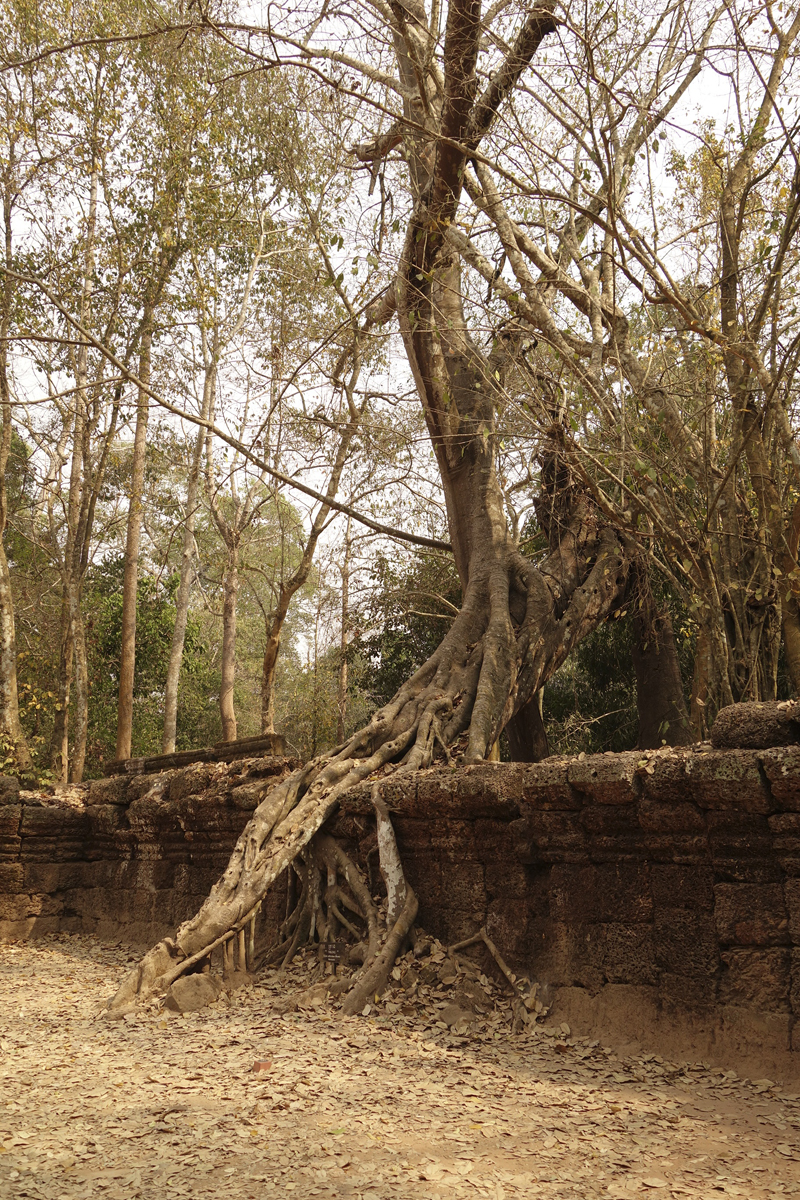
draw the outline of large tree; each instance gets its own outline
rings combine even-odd
[[[443,46],[421,5],[377,6],[395,54],[395,75],[362,63],[363,76],[386,84],[400,106],[392,130],[358,151],[376,172],[392,149],[402,146],[409,199],[403,242],[391,287],[368,315],[374,324],[396,316],[435,454],[444,495],[453,551],[463,590],[462,608],[440,646],[374,717],[344,745],[312,761],[265,797],[239,841],[228,867],[198,915],[149,953],[116,994],[117,1007],[165,985],[251,917],[270,883],[304,850],[347,789],[389,762],[408,772],[430,764],[436,744],[450,746],[464,734],[464,762],[478,762],[489,754],[499,735],[579,641],[618,604],[635,550],[634,541],[603,520],[587,492],[571,477],[561,416],[548,382],[537,386],[551,426],[542,455],[548,553],[537,566],[521,554],[507,523],[504,497],[497,473],[497,414],[504,402],[504,376],[518,362],[518,331],[483,349],[469,324],[460,249],[448,235],[458,219],[467,162],[479,155],[501,111],[545,39],[558,29],[552,3],[527,11],[498,56],[492,42],[493,72],[477,72],[483,31],[479,3],[455,0],[449,6]],[[366,986],[394,955],[417,910],[411,893],[389,906],[397,920],[381,955],[369,938]],[[353,890],[351,871],[326,844],[316,852],[336,875],[337,864]],[[355,986],[347,1004],[357,1005],[361,990]],[[300,58],[310,57],[306,37]],[[332,909],[326,927],[336,924]]]
[[[268,30],[237,24],[227,13],[204,10],[177,23],[187,39],[222,36],[250,71],[287,66],[319,82],[319,112],[325,111],[327,88],[365,127],[352,160],[364,170],[363,218],[351,232],[354,255],[382,262],[390,282],[363,314],[360,332],[397,328],[436,464],[463,601],[441,644],[362,730],[267,793],[237,845],[229,866],[198,914],[148,954],[114,998],[117,1007],[159,988],[238,937],[278,874],[295,862],[304,888],[277,952],[289,956],[314,926],[324,940],[348,925],[341,907],[345,893],[366,922],[365,970],[346,1003],[351,1009],[382,977],[415,918],[415,899],[404,883],[379,804],[378,831],[389,892],[389,934],[380,951],[371,901],[340,849],[318,832],[345,790],[389,763],[402,772],[428,766],[437,751],[473,763],[491,756],[502,729],[524,751],[540,741],[538,692],[581,639],[612,614],[620,616],[634,584],[643,654],[652,642],[675,668],[669,625],[650,603],[650,570],[660,565],[678,583],[714,544],[708,518],[698,535],[674,527],[675,468],[703,485],[711,518],[728,483],[745,491],[735,532],[755,514],[745,540],[759,573],[761,600],[769,578],[795,571],[796,549],[779,508],[786,498],[769,488],[769,458],[758,447],[779,444],[784,461],[796,456],[788,415],[791,322],[780,325],[774,282],[756,298],[740,268],[747,241],[748,197],[769,161],[768,132],[790,151],[793,139],[778,98],[798,33],[798,21],[780,26],[770,5],[757,15],[754,36],[745,42],[735,5],[604,6],[557,13],[553,0],[526,6],[500,0],[483,17],[479,0],[453,0],[447,5],[371,0],[313,16],[273,7]],[[718,290],[721,329],[674,274],[686,270],[682,247],[662,247],[657,172],[650,169],[663,129],[684,120],[687,96],[712,55],[715,70],[735,79],[743,135],[719,157],[720,267],[709,288]],[[709,454],[708,403],[692,374],[691,359],[660,340],[671,370],[658,372],[652,341],[663,311],[723,358],[724,402],[735,417],[727,462]],[[747,610],[749,657],[737,674],[762,695],[774,684],[774,621]],[[535,488],[536,557],[523,553],[515,497],[520,486]],[[790,219],[781,226],[773,262],[785,293],[796,227],[793,184]],[[797,606],[792,582],[782,590],[787,645]],[[711,623],[724,643],[733,609],[718,603]],[[643,659],[641,677],[681,684],[677,670],[655,671]],[[340,267],[341,235],[328,267],[332,281]],[[671,561],[679,544],[691,550],[676,572]],[[660,712],[679,713],[675,696],[663,695]],[[764,341],[768,313],[779,334]],[[375,250],[363,232],[372,223]]]

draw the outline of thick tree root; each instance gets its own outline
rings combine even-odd
[[[411,937],[419,903],[405,878],[389,814],[374,785],[372,798],[375,808],[380,869],[387,888],[386,908],[374,899],[360,870],[337,841],[325,833],[317,833],[300,852],[289,868],[300,881],[299,895],[279,930],[276,942],[259,956],[255,950],[255,923],[261,899],[226,931],[190,956],[176,960],[175,944],[166,940],[147,956],[115,996],[109,1008],[113,1013],[130,1006],[132,994],[142,996],[141,981],[145,964],[157,972],[146,994],[150,997],[166,991],[181,975],[196,969],[208,969],[213,951],[222,950],[224,980],[232,988],[265,965],[288,966],[302,946],[318,945],[328,972],[326,989],[331,995],[344,997],[343,1010],[351,1015],[361,1011],[369,1000],[381,995],[398,956],[404,951]],[[343,969],[358,968],[351,974],[335,975],[339,961]]]
[[[389,894],[385,927],[378,928],[375,906],[342,850],[316,837],[346,791],[391,763],[399,773],[429,767],[437,747],[452,748],[462,734],[466,737],[466,762],[480,761],[488,755],[505,725],[565,659],[574,645],[607,616],[623,591],[633,547],[599,522],[580,494],[560,522],[554,550],[537,568],[503,541],[470,574],[462,608],[438,649],[349,742],[314,760],[268,791],[237,843],[226,870],[195,917],[153,948],[127,977],[108,1006],[116,1012],[163,994],[173,981],[223,946],[228,975],[234,946],[239,952],[239,971],[245,971],[249,924],[270,887],[290,867],[301,879],[301,900],[290,914],[280,942],[280,961],[290,962],[298,947],[311,940],[333,943],[343,930],[358,941],[348,953],[361,956],[363,979],[379,982],[396,940],[400,946],[410,933],[416,911],[402,872],[387,813],[376,803],[381,867]]]
[[[376,813],[380,869],[387,887],[386,914],[383,918],[359,869],[335,839],[320,833],[308,845],[296,870],[301,880],[300,895],[295,906],[282,925],[275,945],[267,951],[263,961],[287,966],[302,946],[317,942],[329,972],[327,990],[332,996],[344,996],[343,1010],[350,1015],[360,1012],[368,1001],[382,993],[397,958],[407,945],[418,910],[417,898],[405,879],[389,814],[374,785],[372,798]],[[358,969],[350,976],[334,976],[339,960],[345,970],[358,963]]]

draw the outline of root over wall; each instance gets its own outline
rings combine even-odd
[[[536,765],[490,764],[386,777],[380,791],[391,814],[406,874],[420,901],[419,923],[448,943],[467,937],[484,924],[507,961],[548,987],[555,1019],[567,1020],[576,1031],[619,1043],[635,1041],[664,1053],[705,1059],[776,1079],[800,1078],[800,746],[761,751],[663,751],[547,761]],[[13,780],[0,781],[0,939],[22,938],[56,930],[82,931],[149,945],[196,911],[218,875],[269,777],[280,778],[294,764],[277,757],[201,765],[162,774],[93,782],[67,800],[19,792]],[[378,868],[371,784],[352,790],[327,829],[345,840],[377,886]],[[273,934],[286,910],[283,880],[263,905],[263,934]]]

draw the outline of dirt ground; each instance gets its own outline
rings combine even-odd
[[[276,1015],[272,1002],[287,983],[271,976],[198,1014],[145,1013],[111,1023],[95,1016],[124,971],[129,950],[87,937],[61,935],[35,942],[0,946],[0,1196],[124,1200],[188,1197],[262,1198],[286,1192],[297,1197],[401,1198],[524,1197],[746,1197],[750,1200],[800,1193],[800,1097],[787,1094],[769,1080],[750,1081],[700,1064],[673,1064],[652,1056],[623,1058],[546,1024],[515,1036],[502,1027],[456,1037],[435,1019],[437,1000],[410,1013],[377,1005],[367,1017],[333,1016],[325,1007]]]

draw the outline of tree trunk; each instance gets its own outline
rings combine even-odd
[[[237,737],[237,724],[234,703],[237,611],[238,589],[238,562],[239,552],[238,543],[232,538],[228,547],[228,557],[223,586],[223,632],[221,662],[220,710],[222,724],[223,741],[235,741]]]
[[[349,577],[351,542],[351,522],[348,516],[345,540],[344,556],[342,566],[341,626],[340,635],[340,657],[338,677],[337,716],[337,741],[341,742],[344,737],[347,704],[348,678],[347,643],[349,599]]]
[[[4,543],[8,514],[6,471],[12,443],[12,413],[8,379],[8,339],[10,331],[13,294],[13,279],[5,274],[2,291],[2,312],[0,316],[0,452],[0,739],[7,743],[18,769],[24,773],[32,768],[30,753],[20,720],[19,712],[14,607],[10,573]],[[4,189],[5,263],[10,268],[13,262],[11,216],[12,195],[7,176]]]
[[[88,679],[88,666],[83,618],[79,602],[75,610],[73,626],[75,677],[74,736],[69,775],[70,783],[80,783],[83,778],[87,745],[89,710]]]
[[[447,79],[439,123],[429,143],[411,134],[407,148],[415,203],[395,284],[396,312],[441,476],[455,561],[462,582],[463,606],[439,647],[378,713],[343,746],[319,756],[268,792],[242,834],[225,871],[199,912],[147,955],[122,984],[111,1005],[118,1010],[165,987],[190,964],[247,920],[271,884],[309,845],[346,790],[392,763],[400,773],[428,767],[438,747],[463,746],[463,762],[484,761],[509,721],[526,706],[581,639],[621,602],[636,549],[633,539],[604,523],[583,488],[574,484],[565,429],[553,417],[542,474],[549,553],[537,566],[523,556],[507,528],[503,492],[496,476],[495,407],[503,405],[503,349],[486,357],[476,347],[462,308],[460,263],[445,236],[458,208],[468,140],[475,146],[491,123],[492,112],[474,102],[481,13],[469,0],[450,0],[444,56]],[[502,87],[522,73],[542,38],[557,27],[551,11],[544,6],[529,11],[506,72],[488,87]],[[409,61],[399,56],[401,72],[409,67],[408,94],[416,87]],[[530,398],[546,412],[549,398],[535,395]]]
[[[200,472],[205,435],[205,431],[201,428],[197,434],[190,469],[187,492],[187,508],[182,543],[179,583],[176,595],[176,615],[165,687],[165,706],[162,745],[162,753],[173,753],[175,749],[177,721],[178,689],[187,626],[192,575],[192,563],[194,552],[194,535],[198,505]],[[204,392],[201,416],[207,421],[211,410],[214,381],[207,371],[204,383]]]
[[[639,559],[631,572],[633,615],[633,637],[632,657],[636,680],[639,727],[637,747],[641,749],[657,748],[664,744],[675,746],[691,744],[692,740],[672,622],[666,609],[659,608],[654,597],[646,563]]]
[[[665,610],[646,617],[638,613],[633,620],[635,633],[632,655],[636,679],[639,728],[637,747],[641,749],[657,748],[662,745],[679,746],[689,745],[692,741],[673,629],[669,614]]]
[[[511,719],[506,727],[506,734],[508,738],[511,760],[515,762],[537,763],[549,755],[549,747],[547,735],[543,720],[542,706],[543,702],[543,689],[539,689]]]
[[[14,611],[10,574],[4,545],[0,536],[0,739],[7,743],[15,762],[17,770],[24,773],[31,770],[32,762],[26,739],[20,722],[18,697]]]
[[[120,669],[116,748],[116,759],[127,759],[131,757],[136,635],[136,612],[143,498],[147,443],[147,430],[150,400],[148,395],[140,388],[138,397],[124,563]],[[139,363],[139,377],[144,384],[149,384],[151,359],[153,309],[145,314]]]
[[[71,581],[66,577],[62,585],[63,591],[60,618],[59,647],[59,664],[54,721],[51,735],[49,757],[54,776],[60,782],[64,783],[68,782],[69,756],[69,711],[71,692],[74,650],[73,633],[69,592]]]
[[[276,664],[281,642],[281,632],[285,616],[279,620],[276,614],[268,626],[262,663],[261,696],[261,733],[274,733],[275,703],[275,676]],[[283,589],[279,595],[279,612],[281,605],[280,599]]]

